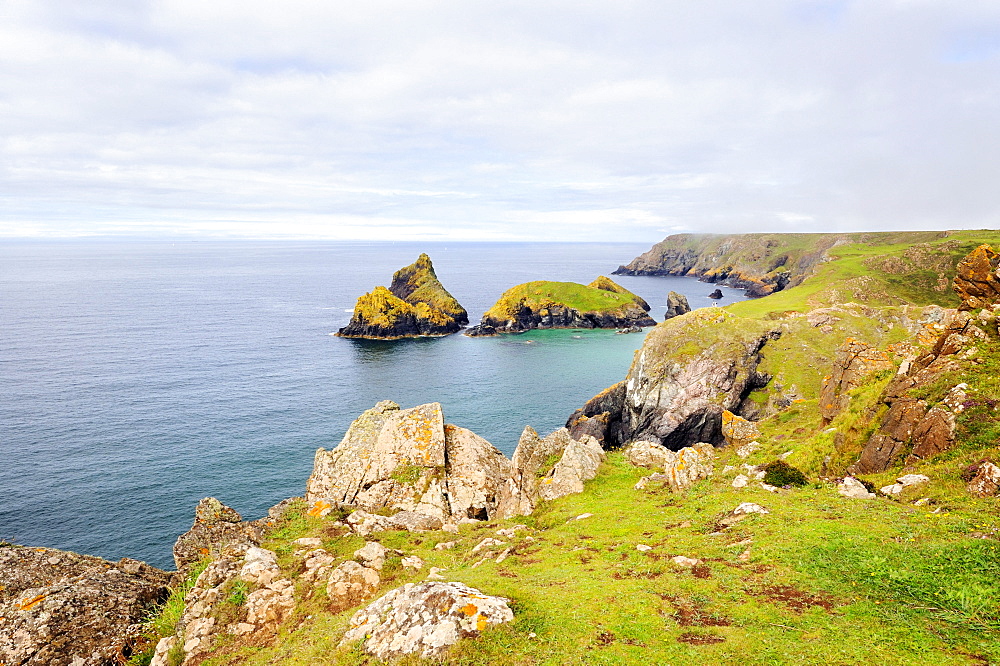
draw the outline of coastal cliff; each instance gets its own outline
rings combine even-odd
[[[671,275],[696,277],[704,281],[745,289],[748,296],[760,297],[800,284],[821,263],[827,259],[829,250],[840,245],[858,243],[885,246],[895,244],[917,245],[941,239],[946,232],[873,232],[845,234],[743,234],[733,235],[681,234],[669,236],[629,263],[618,268],[613,274],[624,275]],[[912,258],[904,256],[896,261],[904,266]]]
[[[526,427],[511,459],[470,430],[447,423],[438,402],[406,408],[385,400],[357,417],[335,448],[317,450],[304,498],[289,498],[253,522],[210,497],[199,503],[192,528],[174,546],[179,571],[164,609],[149,622],[93,633],[118,652],[73,653],[71,626],[50,632],[52,611],[71,606],[81,627],[109,614],[108,604],[139,609],[160,601],[166,574],[127,560],[58,571],[72,554],[0,544],[0,564],[29,560],[34,578],[4,573],[6,590],[0,590],[0,662],[106,665],[129,658],[134,666],[371,664],[425,658],[441,663],[764,663],[914,662],[955,664],[1000,662],[1000,303],[1000,265],[998,232],[957,232],[917,246],[839,245],[797,286],[761,299],[676,316],[650,330],[625,379],[589,400],[563,428],[543,437]],[[144,583],[124,599],[95,596],[93,583],[111,588],[137,577]],[[930,276],[924,265],[944,266]]]
[[[521,284],[507,290],[493,306],[484,313],[481,323],[465,333],[470,336],[496,335],[502,333],[517,333],[540,328],[613,328],[624,329],[655,325],[655,321],[649,316],[649,303],[603,275],[589,285],[567,282],[538,281]]]
[[[379,286],[372,291],[361,296],[356,303],[350,323],[338,331],[337,336],[351,338],[396,339],[412,337],[449,335],[456,332],[469,323],[467,312],[438,280],[431,261],[427,254],[421,254],[416,262],[399,270],[394,274],[390,288]]]

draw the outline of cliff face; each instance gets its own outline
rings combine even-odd
[[[589,286],[567,282],[535,281],[516,286],[506,291],[501,297],[484,315],[480,324],[466,333],[471,336],[521,332],[541,328],[621,328],[651,326],[656,322],[648,315],[649,305],[644,300],[602,275]]]
[[[720,235],[681,234],[668,237],[628,264],[618,268],[613,274],[630,275],[675,275],[696,277],[704,281],[745,289],[748,296],[764,296],[800,284],[827,255],[828,250],[843,243],[922,243],[940,239],[945,232],[910,232],[906,233],[803,234],[756,234]]]
[[[780,336],[780,327],[773,323],[748,321],[719,310],[705,310],[668,320],[649,333],[624,382],[601,393],[570,417],[567,425],[573,434],[589,431],[610,448],[636,440],[654,441],[674,450],[700,442],[722,444],[722,416],[724,411],[739,412],[750,391],[767,385],[771,377],[757,371],[765,343]]]
[[[389,290],[381,285],[358,299],[351,322],[337,333],[339,337],[390,339],[425,336],[440,336],[457,332],[469,322],[467,312],[443,286],[436,276],[430,258],[422,253],[415,263],[401,269],[395,273]]]

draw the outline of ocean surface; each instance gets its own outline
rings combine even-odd
[[[442,403],[446,421],[471,429],[510,455],[525,424],[545,433],[557,428],[592,395],[624,377],[644,334],[615,335],[613,331],[540,331],[518,336],[473,339],[462,336],[392,342],[345,340],[330,335],[348,322],[355,299],[427,251],[443,284],[467,308],[474,324],[507,287],[537,279],[589,282],[648,249],[648,245],[624,244],[221,242],[0,242],[0,538],[28,545],[61,548],[116,559],[127,555],[172,570],[171,544],[192,523],[194,506],[201,497],[214,496],[254,519],[280,500],[303,493],[317,447],[335,447],[354,417],[380,400],[391,399],[406,407],[433,401]],[[683,292],[695,308],[715,305],[707,296],[715,287],[690,278],[614,277],[653,305],[652,317],[662,321],[668,290]],[[724,304],[743,299],[741,291],[724,288]]]

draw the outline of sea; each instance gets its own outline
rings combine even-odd
[[[213,495],[252,520],[283,499],[303,494],[317,447],[334,448],[357,415],[384,399],[405,407],[440,401],[446,421],[473,430],[510,456],[526,424],[544,434],[564,425],[568,416],[595,393],[624,378],[645,333],[621,335],[605,330],[553,330],[493,338],[449,337],[398,341],[353,341],[332,335],[349,321],[355,298],[379,284],[388,285],[393,272],[427,251],[443,284],[467,309],[474,324],[507,287],[543,278],[587,283],[646,251],[650,245],[630,244],[173,241],[75,241],[0,241],[0,541],[78,551],[111,559],[130,557],[172,570],[171,545],[190,526],[197,500]],[[716,287],[690,278],[615,276],[614,280],[648,300],[655,320],[662,320],[668,291],[685,293],[694,309],[718,304],[707,296]],[[741,291],[723,287],[722,305],[744,298]]]

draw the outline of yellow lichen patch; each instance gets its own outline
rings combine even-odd
[[[47,595],[42,594],[37,596],[32,599],[25,599],[18,603],[18,609],[24,611],[30,610],[37,605],[43,600],[45,599]]]
[[[478,613],[478,608],[474,603],[470,603],[459,609],[468,616],[471,617]]]
[[[322,500],[317,500],[307,512],[307,515],[314,517],[320,517],[323,512],[333,507],[329,502]]]
[[[489,622],[485,616],[480,615],[476,621],[476,626],[477,630],[481,632],[488,626]]]

